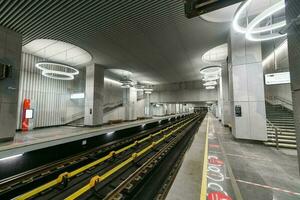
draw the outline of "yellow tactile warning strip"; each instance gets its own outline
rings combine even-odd
[[[208,157],[208,138],[209,124],[210,120],[209,115],[207,119],[207,124],[205,140],[204,158],[203,164],[202,179],[201,187],[200,200],[206,200],[207,192],[207,169],[208,163],[207,165]]]

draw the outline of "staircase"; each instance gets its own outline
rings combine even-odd
[[[296,148],[296,134],[294,120],[293,116],[293,112],[289,110],[281,105],[273,105],[269,103],[266,103],[267,125],[267,129],[268,141],[264,143],[269,146],[277,146],[276,137],[276,130],[277,128],[278,138],[278,147],[291,148]]]

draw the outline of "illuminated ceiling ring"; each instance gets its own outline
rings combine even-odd
[[[50,78],[60,80],[72,80],[74,79],[74,75],[62,72],[50,70],[43,70],[42,73],[42,75],[48,78]]]
[[[270,40],[286,36],[287,35],[282,35],[278,33],[274,33],[258,37],[253,37],[252,34],[256,34],[263,33],[275,30],[284,27],[286,24],[286,20],[279,22],[266,26],[262,27],[255,27],[261,22],[268,17],[277,12],[285,7],[285,4],[283,0],[282,0],[264,11],[253,19],[247,27],[243,27],[239,25],[239,21],[241,17],[242,12],[247,8],[252,1],[253,0],[248,0],[240,6],[235,15],[233,22],[233,29],[237,32],[245,34],[247,39],[253,41],[263,41]]]
[[[250,23],[247,28],[246,34],[246,38],[251,41],[263,41],[275,39],[280,38],[286,36],[286,34],[273,33],[266,35],[253,37],[255,36],[252,35],[256,33],[252,30],[255,30],[255,27],[268,17],[272,16],[275,13],[285,8],[285,2],[283,1],[279,1],[279,2],[270,7],[254,18]],[[286,20],[273,24],[276,30],[277,29],[283,27],[286,25]],[[267,29],[267,25],[266,27],[262,27],[259,29],[263,29],[260,33],[270,31],[275,29]]]
[[[233,22],[233,26],[234,30],[240,33],[246,33],[248,28],[249,27],[244,27],[240,26],[238,22],[241,17],[242,12],[247,8],[252,1],[253,0],[249,0],[244,3],[243,3],[236,13]],[[282,22],[275,23],[271,25],[262,27],[253,28],[251,31],[252,35],[253,34],[261,33],[274,30],[282,27],[286,25],[286,22],[284,21],[280,21]],[[283,1],[279,2],[282,3],[282,2]],[[269,10],[268,8],[267,10]]]
[[[252,0],[249,0],[247,1],[242,4],[241,5],[238,9],[235,15],[232,24],[233,22],[233,27],[236,32],[242,33],[246,33],[246,29],[248,28],[240,26],[238,22],[241,17],[241,15],[246,8],[248,7]]]
[[[215,86],[206,86],[205,89],[209,90],[214,89],[215,89]]]
[[[43,61],[41,62],[37,62],[35,65],[35,67],[43,71],[46,70],[51,71],[49,70],[54,71],[61,72],[61,71],[49,69],[43,66],[48,65],[49,65],[61,67],[65,68],[69,70],[71,70],[71,72],[64,72],[72,75],[78,75],[79,73],[80,72],[76,69],[68,65],[55,62],[47,62]]]
[[[79,73],[79,71],[71,66],[59,63],[46,61],[41,61],[43,62],[37,62],[35,65],[36,68],[42,71],[42,75],[49,78],[61,80],[72,80],[74,79],[74,75],[78,75]],[[60,67],[65,70],[65,71],[50,69],[46,67],[49,65],[59,67]]]
[[[207,74],[207,76],[212,75],[218,75],[221,71],[221,67],[219,66],[207,66],[209,67],[205,67],[201,69],[200,68],[200,73],[206,76]]]
[[[217,81],[209,81],[203,84],[205,86],[213,86],[217,85]]]
[[[218,80],[220,78],[219,75],[215,74],[217,75],[205,75],[203,79],[201,80],[206,81],[211,81]]]

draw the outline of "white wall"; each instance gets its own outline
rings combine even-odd
[[[19,103],[18,101],[19,112],[18,123],[18,128],[22,127],[21,126],[21,111],[22,103],[25,98],[29,98],[34,106],[34,127],[39,127],[57,125],[63,124],[67,122],[67,115],[72,115],[70,109],[68,112],[68,106],[70,106],[71,110],[77,106],[78,106],[76,102],[70,103],[70,94],[73,89],[71,85],[75,80],[71,81],[67,81],[51,79],[46,77],[42,76],[41,71],[34,67],[35,63],[42,60],[41,58],[28,54],[22,53],[21,69],[20,76]]]
[[[169,91],[155,91],[151,94],[150,98],[150,102],[153,103],[160,103],[158,102],[165,103],[177,103],[175,102],[182,103],[187,102],[216,101],[218,96],[217,94],[217,90],[216,89],[212,90],[200,89],[183,89],[185,90]]]
[[[263,63],[264,74],[282,72],[289,71],[288,49],[287,48],[288,44],[284,41],[282,41],[269,50],[269,53],[266,53],[266,56]],[[272,100],[273,97],[278,97],[287,101],[292,102],[291,84],[279,84],[277,85],[265,85],[265,93],[266,99]],[[291,109],[292,109],[292,106],[287,105],[283,105]]]

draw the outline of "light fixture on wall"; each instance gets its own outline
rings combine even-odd
[[[78,75],[79,73],[80,72],[76,69],[68,65],[54,62],[48,61],[40,61],[42,62],[37,62],[35,65],[35,67],[42,71],[42,75],[49,78],[60,80],[73,80],[75,75]],[[53,69],[53,67],[55,67],[58,69]]]
[[[249,23],[247,27],[243,27],[239,25],[239,20],[241,19],[241,15],[246,9],[250,4],[253,0],[247,0],[237,11],[234,18],[232,25],[234,30],[237,32],[245,34],[247,39],[251,41],[264,41],[271,40],[279,38],[286,36],[286,34],[281,34],[278,32],[274,32],[274,31],[287,25],[285,20],[269,25],[268,25],[261,27],[257,27],[258,25],[266,19],[279,11],[284,9],[285,8],[285,4],[284,0],[281,0],[277,3],[263,11],[262,13],[258,15]],[[259,35],[254,36],[255,34],[266,33],[268,32],[272,32],[271,33],[263,35]]]

